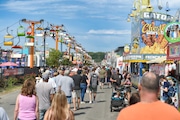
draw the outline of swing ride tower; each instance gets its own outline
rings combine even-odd
[[[36,24],[40,24],[45,20],[36,21],[28,20],[24,19],[23,22],[29,24],[31,29],[30,35],[33,36],[34,36],[35,30],[35,28],[34,28]],[[34,64],[34,46],[31,46],[30,49],[29,53],[30,57],[30,68],[33,68]],[[33,43],[34,43],[34,37],[32,37],[31,39],[30,37],[30,42]]]

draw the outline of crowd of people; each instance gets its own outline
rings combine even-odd
[[[72,67],[64,67],[62,66],[57,69],[53,68],[46,68],[46,70],[40,69],[40,74],[37,75],[35,79],[29,79],[25,80],[20,93],[17,97],[16,104],[14,112],[14,120],[19,119],[47,120],[74,120],[74,116],[73,112],[80,109],[80,104],[91,103],[89,104],[96,103],[96,95],[99,84],[100,89],[104,89],[104,84],[107,77],[108,88],[115,88],[120,85],[123,78],[118,69],[116,70],[112,68],[108,68],[108,69],[104,66],[100,67],[96,67],[90,68],[86,66]],[[90,94],[89,95],[89,100],[85,102],[84,98],[86,93]]]
[[[56,69],[46,68],[46,70],[40,70],[40,73],[33,79],[29,79],[25,80],[20,93],[17,97],[16,102],[14,113],[14,120],[21,119],[30,120],[75,120],[74,112],[80,109],[81,104],[90,103],[88,104],[96,103],[96,97],[97,89],[104,89],[104,83],[107,82],[107,87],[112,89],[113,92],[117,92],[114,97],[120,97],[120,91],[118,94],[117,89],[124,86],[126,92],[124,97],[127,102],[127,107],[120,111],[117,120],[125,120],[134,119],[133,116],[138,116],[140,120],[146,118],[149,119],[155,119],[160,118],[171,120],[179,120],[180,114],[175,107],[172,106],[169,102],[169,93],[166,94],[167,89],[170,89],[170,85],[164,76],[157,77],[154,73],[148,72],[144,73],[141,81],[138,87],[138,91],[132,93],[131,90],[133,85],[131,79],[131,74],[125,70],[121,74],[118,69],[103,66],[90,68],[86,66],[72,67],[66,68],[62,66]],[[162,101],[159,100],[159,90],[163,91]],[[171,117],[171,119],[161,116],[163,112]],[[88,92],[89,100],[87,101],[84,100],[85,96]],[[4,117],[8,120],[8,116],[4,113]],[[0,111],[4,112],[2,108]],[[160,116],[156,118],[157,114]]]

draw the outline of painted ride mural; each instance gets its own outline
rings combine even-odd
[[[131,53],[136,54],[167,54],[167,48],[168,42],[164,35],[164,32],[166,25],[170,22],[171,18],[172,17],[165,14],[156,13],[150,12],[145,12],[143,13],[142,13],[141,17],[136,24],[139,24],[140,27],[138,29],[140,29],[141,30],[137,30],[134,26],[132,29],[134,33],[135,32],[135,30],[137,34],[133,36],[132,41]],[[138,31],[140,32],[137,33],[137,32]]]

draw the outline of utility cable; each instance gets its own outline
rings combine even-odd
[[[1,30],[0,31],[1,32],[5,30],[7,30],[7,28],[9,28],[13,26],[18,23],[20,22],[18,21],[13,24]]]

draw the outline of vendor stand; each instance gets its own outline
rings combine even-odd
[[[180,79],[180,42],[174,42],[176,43],[172,43],[168,45],[167,54],[167,58],[168,60],[172,60],[176,61],[176,69],[174,74],[173,75],[174,77],[171,76],[171,78],[172,78],[176,81],[177,95],[178,96],[176,96],[179,102],[178,103],[178,107],[180,107],[180,83],[179,85]]]

